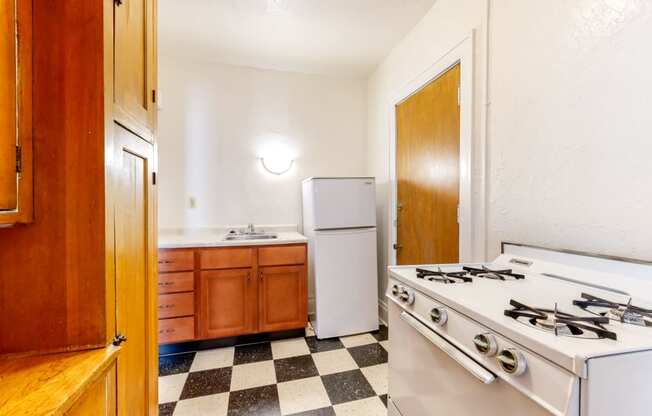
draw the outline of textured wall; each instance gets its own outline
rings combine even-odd
[[[492,0],[490,10],[487,159],[487,256],[492,259],[499,251],[499,241],[507,240],[648,259],[652,259],[652,203],[651,138],[652,56],[649,43],[652,38],[652,2],[641,0],[592,0],[554,1]],[[378,209],[381,221],[379,269],[385,271],[389,250],[388,230],[389,226],[389,105],[392,95],[443,54],[469,31],[476,28],[474,138],[477,147],[482,133],[482,102],[484,91],[486,1],[439,0],[421,22],[390,54],[371,77],[368,84],[368,127],[371,169],[379,184]],[[481,160],[474,163],[475,180],[482,171]],[[381,272],[381,291],[386,277]]]
[[[624,0],[528,2],[517,0],[495,0],[492,13],[490,150],[489,213],[489,247],[494,255],[500,241],[505,239],[605,253],[652,260],[652,135],[652,56],[649,52],[652,35],[652,1]]]

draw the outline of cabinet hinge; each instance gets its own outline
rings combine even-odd
[[[152,172],[152,184],[155,185],[157,184],[157,181],[156,172]]]
[[[22,171],[22,147],[18,145],[16,147],[16,171],[17,173],[21,173]]]
[[[155,89],[153,90],[152,91],[152,102],[155,103],[157,102],[157,93]]]

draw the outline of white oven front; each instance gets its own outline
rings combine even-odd
[[[389,415],[394,416],[548,416],[553,414],[506,382],[434,331],[414,316],[391,301],[389,303],[390,348],[389,367]]]

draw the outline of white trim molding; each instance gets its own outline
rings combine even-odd
[[[397,239],[396,217],[397,209],[396,148],[396,106],[456,65],[460,64],[460,186],[459,244],[460,262],[469,262],[483,259],[485,255],[485,236],[474,233],[474,229],[480,234],[484,234],[485,224],[484,205],[485,191],[483,187],[484,181],[484,170],[482,174],[481,183],[476,185],[479,200],[476,207],[473,202],[473,194],[472,171],[474,156],[478,156],[480,161],[485,159],[484,144],[474,149],[473,142],[474,107],[474,32],[470,32],[467,36],[434,62],[431,66],[401,89],[394,95],[389,107],[390,149],[389,165],[390,193],[389,235],[388,256],[390,266],[396,264],[396,251],[392,248]],[[474,218],[481,223],[474,225]],[[479,239],[479,245],[475,239]]]

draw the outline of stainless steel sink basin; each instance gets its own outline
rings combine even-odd
[[[247,233],[245,234],[229,234],[222,239],[225,241],[232,241],[253,240],[263,240],[274,239],[278,238],[278,235],[274,233]]]

